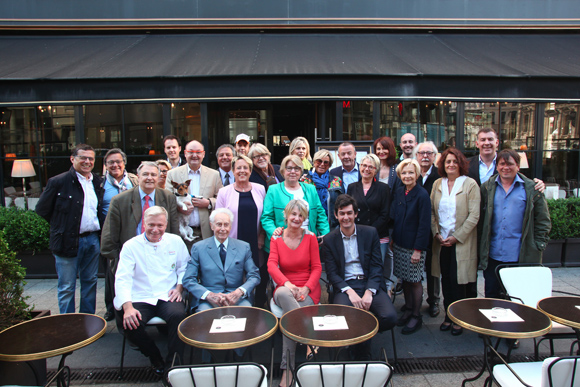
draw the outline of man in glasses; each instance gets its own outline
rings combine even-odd
[[[419,163],[421,170],[421,176],[417,179],[417,184],[425,188],[430,196],[432,188],[434,182],[440,178],[437,167],[434,165],[438,152],[436,145],[431,141],[427,141],[419,144],[415,149],[414,156]],[[428,312],[431,317],[436,317],[440,312],[438,304],[440,297],[440,278],[431,275],[432,253],[432,244],[433,236],[431,235],[426,255],[426,263],[425,267],[427,284],[427,302],[429,306]]]
[[[192,198],[191,203],[186,203],[187,210],[183,210],[180,206],[178,209],[179,212],[189,217],[189,225],[193,230],[195,238],[194,243],[212,236],[213,234],[210,226],[209,217],[210,213],[215,207],[218,190],[223,187],[219,172],[202,165],[205,154],[204,146],[200,142],[193,140],[186,145],[185,149],[185,153],[187,164],[169,171],[166,182],[166,187],[171,190],[174,182],[180,184],[190,180],[188,191]],[[188,244],[188,248],[192,247]]]
[[[36,212],[50,223],[50,248],[55,258],[58,277],[58,300],[60,313],[75,313],[75,292],[77,273],[80,277],[81,295],[79,312],[94,314],[96,307],[97,275],[100,249],[99,234],[105,217],[102,206],[103,195],[102,178],[92,173],[96,153],[91,145],[79,144],[73,148],[70,159],[72,166],[70,170],[49,179],[46,188],[42,194],[36,207]]]

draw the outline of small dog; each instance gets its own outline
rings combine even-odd
[[[188,180],[183,183],[172,182],[175,192],[177,203],[181,206],[183,210],[187,210],[186,202],[189,202],[191,204],[192,195],[188,193],[188,188],[190,184],[191,180]],[[185,215],[181,213],[178,213],[179,219],[179,230],[181,235],[183,239],[190,242],[194,241],[197,237],[193,235],[193,229],[189,225],[189,215]]]

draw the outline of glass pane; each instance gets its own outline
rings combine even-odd
[[[171,133],[179,138],[183,149],[188,142],[194,140],[201,141],[201,122],[200,103],[171,103]]]
[[[499,111],[499,103],[489,103],[469,102],[471,103],[465,103],[465,152],[467,157],[471,156],[477,153],[476,146],[477,132],[484,127],[491,127],[499,134],[499,125],[498,121]]]
[[[544,137],[543,141],[545,150],[574,149],[579,149],[578,112],[578,104],[566,103],[547,103],[545,108],[544,131]]]
[[[380,104],[380,135],[391,137],[397,146],[400,138],[404,133],[413,133],[417,137],[419,132],[418,119],[418,102],[383,101]]]
[[[535,163],[536,151],[517,151],[521,158],[520,161],[520,172],[529,178],[532,179],[536,177],[533,173],[535,169]],[[522,158],[525,157],[525,160]]]
[[[95,163],[94,171],[99,172],[103,171],[103,157],[110,148],[119,148],[123,149],[122,132],[122,115],[123,105],[87,105],[83,107],[83,114],[85,133],[84,143],[92,145],[95,149],[97,157]]]
[[[580,188],[578,185],[578,175],[579,151],[575,150],[576,151],[552,151],[544,152],[542,171],[542,178],[545,183],[555,183],[560,185],[561,189],[567,190],[576,188]]]
[[[373,140],[373,101],[343,101],[343,140],[347,141],[366,140]]]
[[[258,136],[264,134],[267,129],[267,117],[266,110],[237,110],[233,111],[229,111],[229,117],[228,121],[229,131],[229,143],[234,144],[236,136],[241,133],[247,134],[250,137],[251,143],[257,142]]]
[[[124,114],[126,142],[126,153],[129,155],[163,155],[163,146],[162,142],[163,136],[162,113],[162,104],[132,104],[130,105],[124,105]]]
[[[75,129],[74,106],[39,106],[37,110],[39,130],[40,154],[44,159],[41,163],[43,179],[54,176],[70,169],[71,165],[70,160],[70,151],[77,142]],[[52,156],[63,156],[59,158],[49,158]]]
[[[519,150],[530,150],[534,149],[534,140],[535,136],[534,129],[535,104],[531,103],[526,104],[518,103],[508,103],[506,102],[501,104],[500,108],[501,124],[501,131],[500,136],[501,140],[500,149],[504,149],[509,148]]]
[[[455,146],[456,116],[456,103],[439,101],[441,102],[421,102],[421,133],[417,138],[417,142],[430,141],[434,142],[441,151],[448,146]]]

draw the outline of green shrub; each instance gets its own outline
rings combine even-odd
[[[49,223],[33,211],[26,211],[21,209],[0,207],[0,230],[4,230],[4,239],[11,251],[18,252],[29,250],[37,251],[49,249]]]
[[[568,207],[568,212],[567,217],[569,224],[569,233],[567,238],[580,238],[580,198],[570,198],[566,200]]]
[[[568,199],[553,199],[547,200],[552,224],[552,227],[549,235],[550,239],[580,238],[580,198],[570,198]]]
[[[13,325],[30,318],[30,308],[26,303],[27,297],[23,297],[25,269],[20,264],[20,260],[16,258],[16,253],[11,251],[4,239],[4,234],[0,230],[0,331]]]

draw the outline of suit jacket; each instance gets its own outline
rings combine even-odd
[[[432,189],[433,185],[436,180],[440,178],[437,167],[433,164],[431,171],[424,184],[423,183],[423,179],[421,175],[417,181],[418,185],[423,187],[427,192],[430,196]]]
[[[250,245],[240,240],[229,238],[226,256],[225,265],[222,264],[214,237],[203,240],[193,245],[191,251],[191,259],[188,264],[183,281],[183,285],[198,301],[207,290],[214,293],[229,293],[242,286],[246,291],[246,295],[249,295],[260,281],[259,271],[252,258]]]
[[[431,228],[431,203],[429,195],[426,190],[422,187],[415,185],[407,195],[405,195],[405,187],[402,183],[393,193],[391,203],[390,215],[394,222],[393,232],[391,236],[392,241],[401,247],[408,249],[414,249],[424,251],[428,250]]]
[[[113,197],[111,201],[109,209],[103,228],[101,238],[101,254],[110,261],[113,274],[116,270],[120,252],[124,243],[135,236],[137,228],[142,216],[142,209],[141,200],[139,192],[139,185]],[[177,215],[177,206],[175,196],[167,190],[156,188],[155,193],[155,205],[163,207],[168,211],[169,218],[166,232],[179,235],[179,221]]]
[[[380,237],[388,237],[389,233],[388,226],[389,222],[390,198],[390,187],[386,184],[374,180],[365,196],[362,181],[350,184],[346,193],[353,197],[357,202],[359,210],[356,220],[357,225],[367,225],[375,227]]]
[[[479,172],[479,155],[475,155],[477,156],[470,157],[468,160],[469,164],[468,172],[468,176],[475,180],[479,187],[480,185],[481,187],[481,182]],[[495,175],[497,172],[497,164],[496,162],[496,167],[491,175]]]
[[[347,186],[346,188],[343,176],[343,169],[342,165],[338,167],[336,167],[334,168],[329,171],[329,174],[332,175],[340,177],[342,181],[343,188],[346,193],[347,189]],[[360,171],[360,167],[359,165],[357,169],[358,173],[358,181],[362,180],[361,179]]]
[[[366,289],[381,289],[386,292],[386,287],[383,278],[383,266],[378,233],[374,227],[361,225],[356,225],[357,240],[360,263],[367,279]],[[323,237],[322,251],[325,258],[325,267],[328,279],[332,284],[335,293],[340,293],[343,288],[349,286],[345,280],[345,257],[344,246],[341,232],[339,226]]]
[[[212,208],[216,208],[216,200],[219,189],[223,187],[223,184],[219,172],[202,165],[200,174],[201,172],[199,195],[210,200]],[[187,164],[169,171],[166,181],[166,188],[174,192],[172,182],[182,183],[189,179],[188,172],[188,166]],[[209,222],[209,217],[210,211],[206,208],[199,208],[200,226],[203,240],[213,236],[213,234]]]

